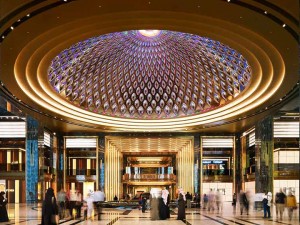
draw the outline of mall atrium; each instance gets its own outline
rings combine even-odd
[[[168,188],[172,199],[176,199],[178,187],[201,196],[211,190],[220,191],[225,202],[231,202],[233,194],[243,190],[253,193],[278,192],[281,187],[286,193],[293,192],[299,202],[299,43],[299,0],[215,0],[203,1],[113,0],[109,1],[85,0],[0,0],[0,191],[5,191],[9,204],[25,204],[41,203],[49,186],[57,193],[62,188],[69,191],[79,190],[85,197],[89,191],[104,190],[107,201],[112,201],[115,195],[121,200],[129,193],[133,196],[150,192],[152,188]]]

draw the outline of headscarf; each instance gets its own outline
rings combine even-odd
[[[56,204],[56,200],[54,194],[54,190],[52,188],[48,188],[45,195],[45,201],[47,204],[51,204],[55,201]]]
[[[179,196],[181,193],[185,202],[186,200],[186,195],[184,191],[183,192],[183,188],[179,188],[178,191]]]
[[[169,192],[169,191],[165,189],[163,190],[162,191],[162,197],[163,201],[165,204],[166,206],[167,204],[167,203]]]

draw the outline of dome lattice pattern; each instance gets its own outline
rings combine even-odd
[[[53,59],[48,71],[49,82],[56,91],[70,102],[79,107],[92,112],[104,115],[126,118],[148,119],[171,118],[198,114],[212,110],[225,104],[237,97],[249,84],[251,76],[251,69],[248,63],[240,53],[217,41],[191,34],[169,31],[162,31],[155,37],[145,37],[138,31],[127,31],[108,34],[94,37],[78,43],[63,51]]]

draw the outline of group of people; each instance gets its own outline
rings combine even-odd
[[[78,190],[73,193],[65,192],[62,188],[57,194],[57,200],[54,194],[54,190],[52,188],[48,188],[42,206],[42,225],[57,224],[57,220],[68,217],[72,217],[81,218],[81,212],[83,209],[84,215],[84,219],[93,218],[94,206],[97,210],[98,220],[101,220],[101,204],[105,199],[105,195],[103,191],[89,192],[86,198],[82,199],[82,195]]]
[[[211,188],[209,192],[210,193],[203,195],[203,208],[204,210],[213,211],[216,209],[218,211],[222,212],[223,208],[223,194],[218,189],[215,193]]]
[[[82,195],[79,190],[72,191],[65,192],[62,188],[57,194],[58,207],[60,219],[68,216],[72,216],[78,218],[82,217],[81,216],[81,208],[83,204],[82,199]]]
[[[287,208],[289,220],[293,219],[292,218],[293,212],[297,207],[297,204],[296,199],[291,190],[290,192],[289,190],[289,194],[287,195],[283,192],[281,188],[280,188],[279,192],[276,193],[274,202],[276,209],[276,215],[277,219],[281,221],[283,218],[283,214],[285,207]],[[262,205],[263,209],[263,218],[271,218],[272,195],[272,192],[268,192],[263,195]],[[247,216],[249,213],[249,207],[250,197],[249,192],[246,193],[241,190],[238,198],[240,206],[240,215],[242,215],[245,209]],[[237,202],[237,197],[235,193],[234,192],[232,205],[234,206],[234,213],[235,211],[236,204]]]
[[[164,189],[160,191],[160,190],[153,188],[155,189],[151,189],[150,196],[150,207],[151,209],[150,214],[151,220],[165,220],[169,218],[170,218],[170,210],[169,206],[170,200],[169,192],[165,187]],[[183,220],[183,222],[186,218],[186,215],[185,210],[187,202],[187,195],[181,187],[177,191],[177,205],[178,211],[177,216],[177,220]],[[145,203],[146,205],[146,198],[142,196],[142,212],[145,212],[146,208]]]
[[[170,214],[169,205],[170,201],[169,196],[169,191],[166,189],[160,190],[156,188],[152,188],[150,194],[150,207],[151,209],[150,214],[151,220],[164,220],[170,218]],[[145,212],[146,208],[146,199],[144,196],[142,199],[142,212]]]
[[[290,190],[287,196],[283,191],[281,187],[279,191],[279,192],[276,193],[275,198],[276,213],[276,217],[280,220],[282,220],[285,207],[286,207],[288,212],[288,216],[289,220],[292,220],[293,212],[296,208],[297,210],[297,203],[296,198]],[[264,217],[266,216],[265,209],[264,211]],[[268,210],[270,209],[267,209],[267,213],[269,213]]]

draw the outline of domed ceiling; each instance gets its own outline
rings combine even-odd
[[[48,71],[48,79],[55,91],[72,104],[85,110],[98,114],[115,117],[145,119],[174,118],[195,115],[216,109],[234,100],[249,85],[251,77],[251,68],[248,62],[239,52],[220,42],[209,38],[191,34],[164,30],[132,30],[121,32],[111,33],[91,38],[77,43],[59,53],[52,61]]]
[[[22,110],[42,122],[48,129],[64,132],[82,131],[93,132],[213,132],[230,133],[248,129],[287,101],[299,83],[297,73],[299,65],[298,54],[299,29],[298,10],[286,10],[299,8],[299,2],[293,4],[282,1],[274,5],[260,1],[227,1],[213,0],[197,4],[183,4],[169,0],[158,2],[140,2],[136,4],[129,4],[124,1],[103,1],[100,5],[98,0],[82,1],[32,1],[27,0],[19,2],[8,1],[0,30],[0,41],[1,49],[0,66],[1,70],[0,91],[12,101],[22,106]]]

